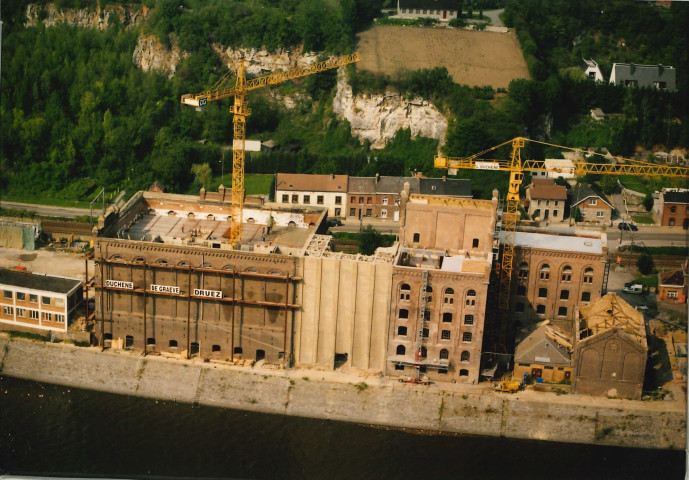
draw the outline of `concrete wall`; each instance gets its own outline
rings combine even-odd
[[[444,391],[436,387],[413,386],[395,382],[383,383],[376,378],[367,386],[303,378],[303,372],[261,372],[211,363],[193,363],[157,357],[147,357],[125,352],[100,351],[96,348],[80,348],[62,344],[43,344],[0,335],[0,370],[3,375],[114,393],[262,412],[427,430],[566,442],[650,448],[683,449],[685,444],[686,414],[682,402],[639,402],[619,400],[582,401],[581,397],[548,393],[524,392],[514,395],[492,393],[482,394]]]
[[[295,348],[297,365],[329,369],[334,369],[335,354],[347,354],[349,365],[355,369],[383,371],[387,341],[388,316],[392,281],[392,264],[378,263],[335,258],[303,257],[303,280],[297,292],[302,308],[295,313]]]

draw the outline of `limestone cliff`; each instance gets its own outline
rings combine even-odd
[[[146,72],[150,70],[158,71],[165,74],[170,78],[174,75],[180,60],[188,55],[186,52],[182,52],[177,45],[177,41],[175,35],[170,35],[170,48],[166,47],[153,35],[143,35],[138,38],[138,41],[133,53],[133,62],[141,69]]]
[[[420,98],[415,98],[409,101],[398,93],[389,91],[384,94],[354,96],[351,87],[347,82],[345,73],[342,69],[338,74],[337,93],[333,102],[334,111],[348,120],[351,126],[352,135],[357,137],[362,143],[368,139],[371,143],[371,147],[375,149],[381,149],[393,138],[398,130],[410,128],[412,137],[420,136],[439,140],[440,144],[444,144],[446,130],[448,126],[447,121],[440,111],[432,104]]]
[[[53,26],[58,23],[64,23],[69,25],[102,30],[107,28],[112,18],[118,18],[120,23],[127,29],[131,29],[148,18],[151,10],[144,6],[139,8],[133,7],[125,7],[118,5],[106,5],[103,9],[99,6],[94,9],[59,9],[53,4],[48,4],[44,6],[33,4],[28,4],[26,10],[26,17],[25,26],[35,26],[40,18],[46,26]]]

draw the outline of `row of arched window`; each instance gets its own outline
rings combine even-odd
[[[460,357],[460,362],[466,362],[470,361],[470,352],[465,350],[461,352]],[[398,345],[396,348],[396,354],[400,356],[406,355],[406,347],[403,345]],[[439,353],[439,359],[449,359],[449,349],[441,349]],[[427,354],[425,347],[421,348],[421,358],[426,358]]]
[[[455,303],[455,292],[453,288],[447,287],[442,292],[443,304],[452,305]],[[409,301],[411,296],[411,289],[410,285],[406,283],[402,283],[399,288],[399,299],[405,301]],[[466,291],[464,299],[466,306],[476,306],[476,299],[477,295],[475,290],[471,289]],[[426,302],[432,302],[432,295],[433,290],[431,285],[426,285]]]
[[[153,262],[147,264],[150,265],[159,265],[163,266],[168,265],[168,261],[164,259],[159,259]],[[223,270],[227,270],[228,272],[237,271],[237,269],[230,265],[226,265],[218,269]],[[124,259],[121,255],[112,255],[109,260],[112,261],[120,261]],[[142,257],[136,257],[131,261],[134,263],[144,263],[146,260]],[[196,268],[218,268],[208,263],[203,263]],[[242,271],[244,272],[253,273],[259,273],[254,267],[248,267]],[[190,264],[187,260],[182,260],[175,265],[178,266],[189,266]],[[284,275],[284,273],[274,270],[267,273],[270,275]]]
[[[545,263],[538,268],[538,279],[545,281],[550,280],[551,276],[551,268],[549,264]],[[573,268],[569,265],[564,265],[561,270],[560,278],[561,282],[572,282]],[[594,270],[592,267],[586,267],[583,272],[582,280],[584,284],[593,284]],[[518,272],[518,278],[521,280],[527,280],[529,276],[529,264],[526,262],[522,262],[519,267]]]

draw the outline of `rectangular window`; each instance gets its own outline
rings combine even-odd
[[[366,217],[371,217],[372,215],[372,209],[368,208],[366,210]]]
[[[291,198],[292,203],[298,203],[298,195],[296,194],[292,194],[292,200]]]
[[[567,308],[565,307],[559,307],[558,312],[558,316],[566,316],[567,314]]]
[[[336,208],[335,211],[335,216],[337,216],[337,217],[341,216],[341,210],[340,208]]]
[[[19,301],[25,301],[26,299],[26,294],[23,292],[17,292],[16,295],[16,299]]]
[[[29,318],[33,320],[38,320],[39,318],[39,312],[35,310],[29,310]]]
[[[350,216],[355,216],[356,214],[356,209],[354,208],[350,208],[349,213]]]
[[[591,296],[590,292],[582,292],[582,298],[581,298],[583,302],[589,302],[591,297]]]
[[[562,290],[560,293],[560,299],[563,300],[567,300],[569,297],[569,291],[567,290]]]
[[[442,330],[441,335],[441,339],[445,340],[449,340],[451,335],[451,334],[450,330]]]
[[[539,288],[538,298],[547,298],[547,288]]]
[[[51,298],[49,297],[42,296],[41,299],[41,303],[44,305],[50,305],[51,303]]]
[[[13,307],[8,306],[4,306],[3,309],[3,313],[6,315],[10,315],[11,317],[14,313],[14,311]]]
[[[382,205],[388,205],[388,198],[387,196],[383,196],[382,199]]]
[[[420,234],[418,233],[414,233],[413,236],[413,243],[418,243],[420,240]]]
[[[595,206],[596,204],[597,206],[597,198],[590,198],[589,201],[589,205]]]
[[[597,211],[596,214],[597,218],[603,218],[604,216],[604,212],[602,211]]]
[[[429,329],[427,328],[423,328],[422,331],[422,337],[424,338],[428,338],[429,336]]]
[[[4,290],[3,295],[4,298],[7,299],[12,299],[13,297],[13,292],[8,290]]]
[[[352,196],[354,197],[351,197],[350,203],[356,203],[356,197]]]
[[[65,316],[62,314],[55,314],[55,318],[54,319],[56,323],[64,323],[65,319]]]
[[[366,203],[370,205],[370,204],[374,203],[372,201],[372,197],[367,197],[367,201]]]
[[[22,308],[17,308],[16,311],[16,316],[18,317],[25,318],[26,316],[26,310]]]
[[[667,293],[667,297],[673,299],[677,299],[678,297],[678,292],[676,291],[668,291]]]
[[[310,195],[304,195],[303,198],[303,203],[306,204],[310,204]]]
[[[538,304],[536,310],[538,315],[539,314],[545,314],[546,309],[544,304]]]
[[[32,303],[38,303],[38,296],[33,294],[29,294],[29,302]]]
[[[336,196],[335,199],[335,204],[337,205],[341,205],[342,203],[342,197],[340,196]]]
[[[558,215],[558,210],[553,210],[553,217],[557,217]]]
[[[473,325],[474,323],[474,316],[472,315],[465,315],[464,322],[465,325]]]
[[[381,212],[381,218],[387,218],[387,211],[386,209],[382,209]]]
[[[322,205],[324,202],[324,196],[322,195],[318,195],[317,198],[317,204]]]
[[[289,196],[287,194],[283,194],[282,197],[282,203],[288,203]]]
[[[546,206],[549,206],[550,205],[550,201],[548,200],[546,200]]]
[[[463,342],[471,342],[472,338],[472,336],[471,332],[464,332],[462,338]]]
[[[364,197],[359,197],[359,204],[363,204],[364,202]]]
[[[47,312],[41,312],[41,320],[44,321],[51,322],[52,320],[52,314]]]
[[[671,206],[670,209],[670,213],[674,214],[675,212],[676,214],[676,206]]]
[[[676,219],[673,218],[669,219],[669,226],[675,226],[675,220]]]
[[[474,238],[472,242],[472,248],[478,248],[479,246],[479,239],[475,238]]]
[[[556,201],[558,200],[554,201],[554,206],[558,206],[558,201]]]

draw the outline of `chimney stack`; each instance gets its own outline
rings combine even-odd
[[[376,173],[375,176],[376,183],[378,183],[380,179],[380,177],[379,173]]]

